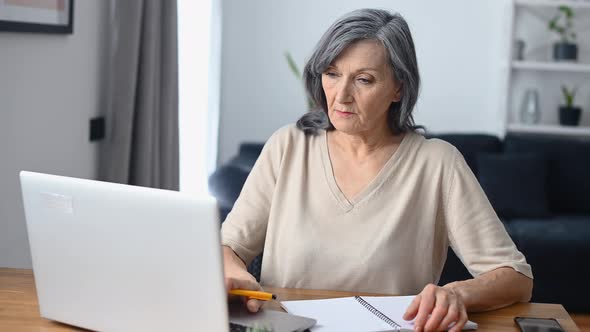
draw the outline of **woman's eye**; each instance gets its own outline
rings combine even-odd
[[[372,81],[366,78],[359,78],[357,79],[360,83],[365,84],[370,84],[371,82]]]
[[[324,74],[329,77],[332,78],[338,77],[337,76],[337,74],[333,72],[325,72]]]

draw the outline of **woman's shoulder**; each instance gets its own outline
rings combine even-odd
[[[293,143],[298,142],[304,141],[314,138],[309,135],[306,135],[301,129],[297,128],[296,124],[292,123],[292,124],[285,125],[274,132],[268,140],[267,144],[271,144],[276,147],[287,147]]]
[[[272,138],[276,140],[284,140],[292,138],[296,138],[300,136],[304,136],[304,132],[297,128],[296,124],[292,123],[291,123],[281,127],[274,132],[271,137]]]
[[[266,142],[263,149],[263,153],[269,153],[278,156],[282,159],[284,155],[290,155],[304,153],[310,146],[310,142],[318,138],[307,135],[301,130],[297,128],[295,124],[289,124],[280,128],[273,133]]]
[[[434,160],[441,162],[445,164],[454,162],[458,151],[455,146],[443,140],[436,138],[430,138],[418,133],[413,133],[414,139],[414,150],[417,158],[431,161]]]

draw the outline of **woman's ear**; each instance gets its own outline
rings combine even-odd
[[[393,97],[392,102],[399,102],[401,99],[403,87],[402,83],[399,83],[394,94],[394,99]]]

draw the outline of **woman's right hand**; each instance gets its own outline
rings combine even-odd
[[[225,285],[228,292],[232,289],[245,289],[249,290],[262,291],[261,287],[256,280],[247,270],[245,264],[232,249],[226,246],[223,246],[223,255],[224,269]],[[260,309],[262,302],[255,299],[249,299],[245,297],[241,297],[247,308],[251,312],[256,312]],[[233,297],[233,294],[228,296]]]

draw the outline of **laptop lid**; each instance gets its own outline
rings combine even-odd
[[[226,292],[224,287],[218,218],[216,204],[212,198],[195,198],[177,192],[57,176],[23,171],[20,175],[26,220],[41,316],[76,326],[97,330],[120,331],[226,331],[228,327]]]

